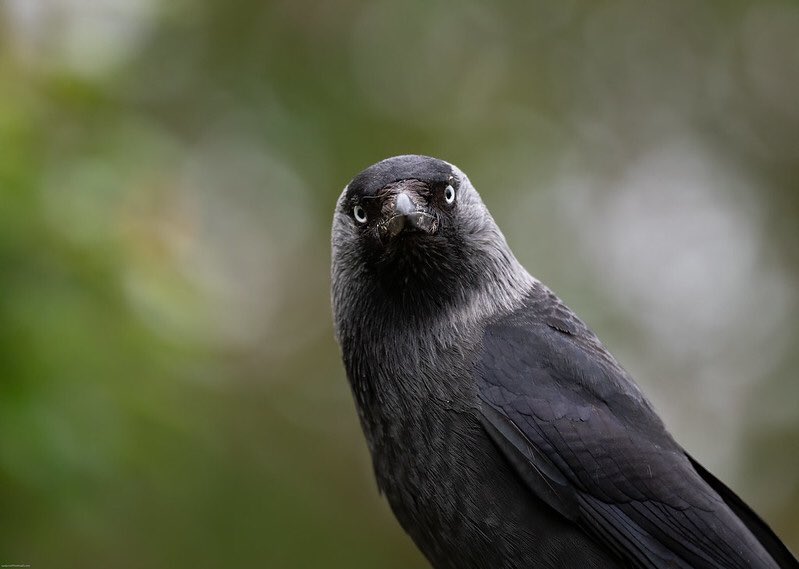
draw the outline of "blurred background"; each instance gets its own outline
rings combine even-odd
[[[460,165],[481,192],[521,261],[584,318],[643,386],[680,442],[760,512],[795,551],[799,551],[799,11],[797,2],[633,2],[563,0],[559,2],[227,0],[0,0],[0,562],[46,567],[218,567],[422,569],[426,565],[378,495],[333,336],[329,303],[329,227],[335,200],[352,175],[381,158],[400,153],[429,153]]]

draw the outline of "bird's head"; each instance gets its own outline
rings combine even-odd
[[[359,174],[346,186],[337,203],[333,224],[333,282],[334,304],[338,292],[342,298],[354,294],[381,299],[396,306],[413,306],[427,310],[432,307],[449,305],[468,295],[469,291],[483,286],[501,266],[516,263],[501,233],[466,175],[453,165],[435,158],[415,155],[406,155],[386,159],[371,166]]]

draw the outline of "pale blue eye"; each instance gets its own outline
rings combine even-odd
[[[455,199],[455,191],[452,185],[448,185],[444,191],[444,199],[447,204],[452,204]]]
[[[367,216],[365,211],[363,207],[359,205],[356,205],[353,210],[353,214],[357,222],[361,223],[365,223],[367,220]]]

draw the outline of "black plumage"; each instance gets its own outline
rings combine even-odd
[[[402,525],[436,569],[515,569],[543,567],[799,568],[796,560],[762,520],[733,493],[685,453],[668,432],[640,389],[585,325],[558,298],[519,265],[467,177],[451,164],[429,157],[405,156],[385,160],[359,174],[341,194],[334,219],[332,292],[336,332],[380,487]]]

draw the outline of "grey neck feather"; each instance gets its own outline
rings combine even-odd
[[[471,217],[465,222],[469,229],[469,256],[473,265],[468,270],[477,273],[478,285],[449,291],[425,291],[430,295],[441,294],[455,295],[451,302],[442,304],[437,310],[422,306],[405,306],[375,305],[375,292],[373,278],[359,260],[357,245],[353,239],[353,221],[341,211],[337,211],[333,226],[332,302],[337,337],[367,334],[372,337],[376,334],[386,333],[392,329],[392,320],[397,318],[396,310],[403,310],[402,325],[414,327],[417,331],[438,334],[473,326],[489,317],[509,312],[518,306],[538,281],[523,268],[509,248],[504,237],[471,185],[463,201],[464,215]]]

